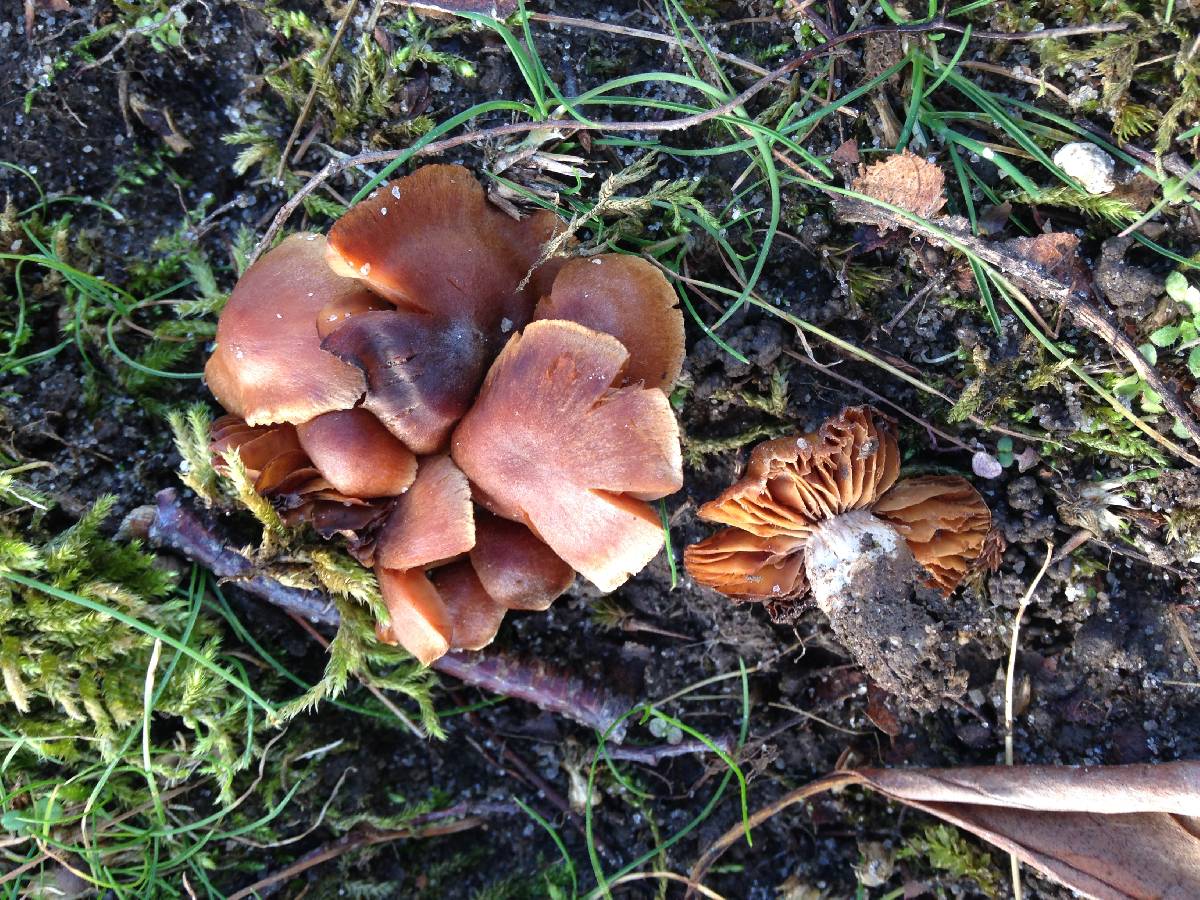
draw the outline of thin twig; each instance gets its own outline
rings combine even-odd
[[[982,40],[1023,42],[1024,41],[1053,40],[1071,37],[1125,31],[1129,26],[1129,21],[1121,21],[1049,28],[1027,32],[1003,32],[980,30],[972,30],[972,37]],[[942,29],[961,34],[966,32],[966,26],[954,23],[942,22]]]
[[[701,52],[706,49],[694,40],[686,38],[680,39],[668,34],[579,18],[532,12],[528,14],[529,20],[576,29],[597,31],[664,43],[673,46],[682,46],[694,51]],[[761,76],[768,75],[768,70],[727,52],[715,50],[714,54],[717,58]]]
[[[626,730],[622,717],[635,706],[635,701],[611,692],[598,683],[589,682],[543,662],[520,659],[491,650],[473,652],[451,651],[431,665],[435,670],[479,689],[531,703],[545,711],[564,716],[609,736],[619,744]],[[244,590],[308,622],[334,628],[340,623],[339,613],[325,593],[287,586],[260,572],[249,559],[228,548],[228,542],[180,500],[174,488],[158,493],[153,518],[146,535],[154,546],[175,550]]]
[[[747,831],[759,826],[787,808],[805,801],[818,794],[844,786],[860,781],[852,772],[845,771],[831,773],[789,793],[752,814],[744,824],[740,822],[731,828],[708,848],[690,871],[690,880],[700,884],[708,870],[731,845],[744,838]]]
[[[1182,423],[1194,443],[1200,447],[1200,425],[1176,394],[1123,331],[1100,310],[1066,284],[1047,275],[1034,264],[975,236],[946,217],[933,222],[898,215],[887,208],[863,201],[842,199],[837,202],[838,213],[844,221],[886,228],[897,227],[924,234],[932,243],[969,252],[1012,279],[1020,287],[1041,299],[1061,304],[1070,312],[1077,323],[1104,341],[1131,365],[1143,381],[1160,396],[1167,411]],[[1200,459],[1137,419],[1134,424],[1159,443],[1192,464],[1200,467]]]
[[[1044,562],[1021,599],[1014,620],[1006,675],[1005,692],[1005,764],[1010,767],[1014,764],[1013,709],[1013,685],[1015,674],[1020,627],[1022,618],[1039,584],[1049,567],[1054,555],[1054,544],[1047,540],[1047,552]],[[1010,855],[1014,900],[1022,900],[1022,893],[1019,861],[1014,853]]]
[[[307,196],[331,178],[349,168],[389,162],[403,155],[421,156],[436,155],[458,146],[541,129],[561,129],[566,133],[582,131],[635,132],[666,132],[684,130],[703,124],[717,117],[736,115],[739,109],[768,87],[845,43],[878,34],[923,34],[945,30],[961,32],[962,28],[939,19],[926,23],[890,26],[871,26],[842,34],[820,46],[805,51],[771,71],[727,102],[695,114],[658,121],[616,121],[582,122],[575,119],[553,119],[534,122],[517,122],[478,130],[433,142],[420,147],[368,152],[349,157],[332,159],[283,205],[249,258],[251,264],[270,245],[279,231]],[[1111,23],[1117,27],[1083,26],[1102,31],[1119,31],[1127,27],[1127,23]],[[1051,29],[1038,35],[1046,35],[1056,30]],[[1002,39],[1015,39],[1007,34]]]
[[[608,883],[609,888],[616,887],[620,885],[650,879],[676,881],[688,886],[689,891],[695,891],[712,900],[725,900],[724,896],[685,876],[669,871],[653,870],[651,871],[630,873]]]
[[[971,452],[972,448],[961,440],[937,428],[926,420],[909,411],[905,407],[870,389],[860,383],[837,372],[832,367],[819,363],[815,359],[785,348],[785,354],[821,372],[825,375],[850,386],[876,401],[891,407],[901,414],[925,428],[928,432],[965,451]]]
[[[282,152],[275,176],[276,182],[281,179],[292,147],[309,115],[317,94],[320,81],[340,43],[347,27],[357,8],[359,0],[350,0],[339,23],[332,40],[312,76],[313,81],[303,106],[296,120]]]
[[[351,833],[303,857],[293,864],[275,872],[230,895],[228,900],[243,900],[276,884],[288,881],[307,870],[351,852],[370,846],[405,839],[442,836],[469,830],[485,824],[485,819],[480,816],[469,816],[459,820],[426,828],[411,828],[385,831],[372,829]]]
[[[1070,96],[1056,86],[1045,79],[1017,72],[1003,66],[985,62],[966,60],[960,60],[958,66],[965,68],[970,68],[991,73],[1046,90],[1053,94],[1065,103],[1070,104]]]

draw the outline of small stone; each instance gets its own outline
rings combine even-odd
[[[1098,195],[1110,193],[1116,188],[1113,178],[1115,164],[1112,157],[1095,145],[1087,142],[1072,142],[1061,147],[1053,156],[1053,162],[1069,176],[1075,179],[1091,194]]]
[[[984,451],[977,451],[972,458],[972,471],[979,477],[987,479],[994,479],[1001,476],[1003,472],[1003,467],[997,458]]]

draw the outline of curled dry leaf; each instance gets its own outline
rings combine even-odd
[[[945,204],[944,175],[937,165],[909,151],[905,150],[867,167],[852,183],[851,187],[854,191],[899,207],[924,219],[928,219],[937,215]]]
[[[970,831],[1083,896],[1105,900],[1188,900],[1200,896],[1200,762],[1176,762],[1154,765],[1079,767],[1030,766],[947,769],[868,769],[837,772],[790,794],[750,817],[751,826],[762,823],[784,809],[827,790],[857,784]],[[745,833],[740,822],[707,851],[691,874],[698,881],[718,857]]]

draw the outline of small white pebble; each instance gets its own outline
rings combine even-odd
[[[276,318],[278,319],[282,319],[283,317],[282,313],[276,313]]]
[[[1110,193],[1116,188],[1113,176],[1115,163],[1112,157],[1095,145],[1087,142],[1072,142],[1061,147],[1053,156],[1053,162],[1069,176],[1079,182],[1090,194],[1097,195]]]
[[[597,265],[597,266],[602,265],[602,260],[599,258],[594,258],[591,260],[592,264]]]
[[[369,274],[371,267],[369,262],[366,262],[361,265],[359,270],[361,275],[365,277]]]
[[[506,334],[512,330],[514,324],[513,321],[506,317],[502,319],[500,325],[501,331]]]
[[[386,207],[381,207],[380,210],[380,215],[382,216],[386,216],[388,211]]]
[[[984,159],[991,160],[995,158],[995,153],[990,147],[986,147],[982,150],[981,155]]]
[[[977,451],[972,458],[972,470],[979,478],[992,479],[1000,477],[1003,472],[1003,467],[998,459],[985,451]]]
[[[393,185],[391,189],[391,195],[396,199],[400,199],[400,195],[401,196],[399,187],[397,185]]]

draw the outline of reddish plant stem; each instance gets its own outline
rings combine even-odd
[[[531,661],[489,650],[474,652],[451,651],[431,666],[439,672],[486,691],[532,703],[542,710],[567,717],[620,741],[626,729],[621,717],[635,706],[634,701],[612,694],[600,686],[536,660]],[[212,571],[219,578],[231,581],[241,589],[317,625],[336,627],[341,619],[336,608],[323,592],[289,587],[258,571],[250,560],[230,548],[218,531],[180,500],[174,488],[159,492],[147,536],[153,546],[172,550]]]

